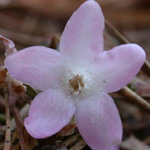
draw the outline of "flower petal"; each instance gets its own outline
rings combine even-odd
[[[60,130],[69,123],[75,111],[75,106],[73,102],[69,97],[58,91],[50,89],[46,90],[47,91],[42,92],[36,96],[32,103],[30,108],[29,115],[25,120],[25,126],[30,135],[34,137],[35,138],[45,138],[50,136],[54,134]]]
[[[143,49],[139,46],[135,44],[126,44],[124,45],[118,46],[112,49],[113,50],[106,51],[100,54],[95,57],[95,61],[97,64],[96,71],[97,69],[98,74],[98,78],[100,78],[101,82],[99,85],[103,88],[101,89],[107,93],[109,93],[117,91],[127,84],[131,81],[132,81],[135,76],[136,76],[143,64],[145,60],[145,53]]]
[[[88,1],[87,1],[82,5],[80,7],[72,16],[68,22],[62,35],[60,42],[60,50],[63,55],[68,59],[72,61],[79,62],[83,61],[81,62],[87,63],[85,62],[90,60],[88,59],[93,59],[94,55],[95,54],[99,52],[103,51],[103,38],[104,22],[104,18],[101,9],[99,5],[96,1],[92,0]]]
[[[22,50],[18,52],[7,57],[5,61],[5,65],[12,77],[37,89],[43,90],[47,89],[51,87],[52,88],[59,86],[59,82],[61,74],[61,58],[60,53],[54,50],[41,46],[33,46],[35,47],[30,47]]]
[[[122,126],[119,114],[117,109],[111,97],[107,94],[103,93],[99,93],[99,95],[96,95],[87,99],[81,99],[77,104],[77,108],[76,112],[75,117],[77,124],[77,126],[80,132],[86,143],[90,146],[92,150],[118,150],[122,137]]]

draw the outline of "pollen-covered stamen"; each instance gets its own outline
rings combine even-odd
[[[77,74],[77,75],[70,79],[69,81],[69,85],[71,89],[71,93],[76,95],[80,93],[81,93],[81,89],[84,87],[84,83],[83,82],[82,77]]]

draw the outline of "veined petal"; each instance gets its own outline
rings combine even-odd
[[[84,3],[80,7],[72,16],[68,22],[65,28],[60,41],[60,50],[63,56],[70,60],[71,62],[75,62],[77,63],[79,62],[86,63],[86,61],[93,60],[94,55],[99,52],[103,51],[103,38],[104,22],[104,18],[101,9],[99,5],[96,1],[92,0],[91,0]]]
[[[25,120],[25,126],[30,135],[34,137],[35,138],[45,138],[50,136],[56,133],[69,123],[75,111],[75,106],[72,100],[67,96],[61,92],[55,90],[49,89],[43,92],[42,92],[36,96],[32,103],[30,108],[29,115]]]
[[[22,50],[18,52],[7,57],[5,61],[5,65],[12,77],[35,88],[37,89],[44,90],[50,88],[54,88],[58,86],[59,86],[59,82],[61,77],[61,68],[62,62],[61,58],[60,53],[52,49],[47,48],[42,46],[33,46],[35,47],[30,47]]]
[[[87,144],[91,147],[92,150],[118,150],[122,137],[122,126],[119,114],[117,109],[111,97],[107,94],[103,93],[99,93],[99,94],[89,98],[80,100],[77,104],[77,108],[76,112],[75,117],[79,131],[82,136]]]
[[[124,45],[118,46],[114,48],[111,50],[101,53],[95,57],[95,63],[97,64],[96,69],[98,73],[98,77],[101,81],[100,85],[103,90],[104,91],[108,93],[114,92],[117,91],[127,84],[131,81],[132,81],[135,76],[136,76],[143,64],[145,60],[145,53],[143,49],[139,46],[135,44],[126,44]]]

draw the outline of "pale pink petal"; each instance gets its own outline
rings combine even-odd
[[[14,45],[13,41],[10,40],[1,35],[0,34],[0,39],[3,40],[6,50],[5,55],[6,57],[18,51],[16,49],[15,47],[15,43]]]
[[[95,54],[99,52],[103,51],[103,38],[104,22],[104,18],[101,9],[99,5],[96,1],[92,0],[91,0],[84,3],[80,7],[72,16],[68,22],[62,35],[60,42],[60,50],[63,55],[72,62],[77,62],[75,63],[81,62],[81,61],[85,63],[91,59],[93,59],[94,55]]]
[[[99,85],[102,89],[104,91],[108,93],[117,91],[127,84],[131,81],[132,81],[135,76],[136,76],[143,64],[145,60],[145,53],[143,49],[139,46],[135,44],[126,44],[124,45],[118,46],[114,48],[111,50],[101,53],[95,57],[96,69],[98,76],[97,78],[99,78],[101,82]]]
[[[45,138],[50,136],[56,133],[69,123],[75,111],[75,106],[72,100],[67,96],[63,93],[55,90],[49,89],[37,95],[33,101],[30,108],[29,115],[25,120],[25,126],[30,135],[35,138]]]
[[[41,46],[33,46],[35,47],[30,47],[22,50],[14,54],[7,57],[5,61],[5,65],[12,77],[37,89],[44,90],[50,88],[55,88],[60,85],[59,84],[61,76],[61,68],[62,62],[61,58],[60,53],[54,50]]]
[[[87,99],[80,99],[80,100],[77,104],[76,112],[75,117],[79,131],[86,143],[90,146],[92,150],[118,150],[121,142],[122,136],[122,126],[119,114],[117,109],[111,97],[107,94],[103,93],[100,93],[96,95],[92,95],[94,96]]]

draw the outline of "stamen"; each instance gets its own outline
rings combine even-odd
[[[84,85],[82,77],[77,74],[77,75],[73,77],[73,78],[69,80],[69,85],[71,89],[71,93],[75,95],[77,95],[81,93],[81,89],[85,86]]]

